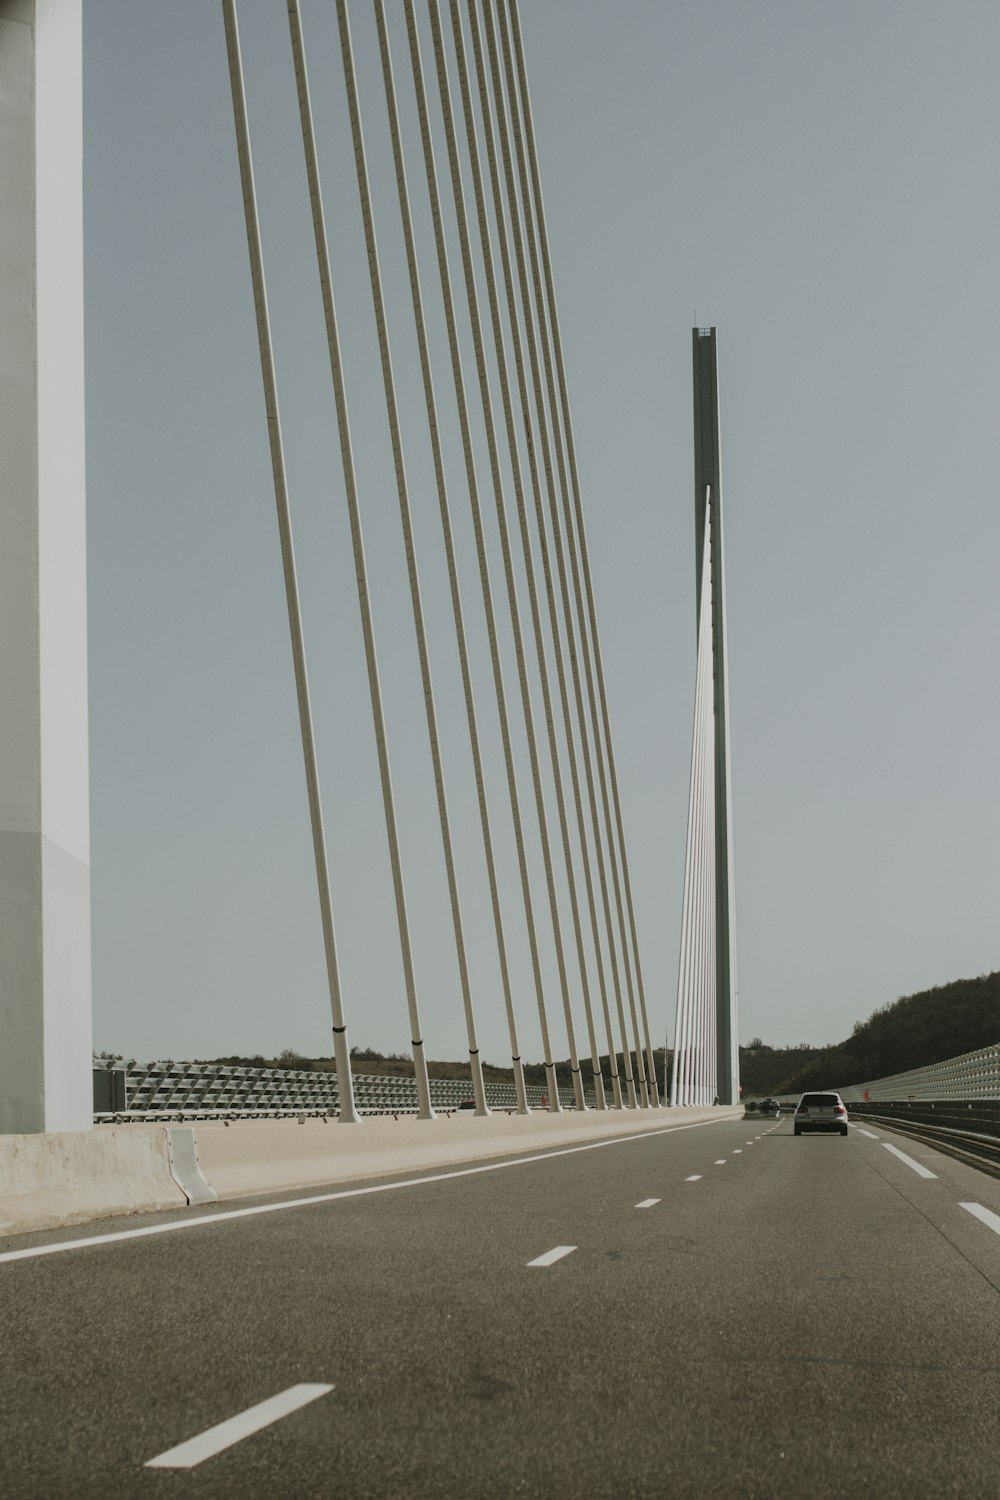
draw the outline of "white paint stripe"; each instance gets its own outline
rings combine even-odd
[[[734,1148],[733,1154],[742,1154],[742,1148]]]
[[[936,1180],[937,1175],[921,1164],[910,1157],[894,1146],[884,1141],[882,1146],[903,1162],[922,1178]]]
[[[702,1178],[701,1174],[700,1174],[690,1176],[685,1179],[688,1182],[695,1182],[703,1179]]]
[[[332,1384],[306,1384],[296,1385],[260,1403],[148,1461],[144,1467],[177,1468],[191,1468],[333,1390]]]
[[[661,1200],[657,1198],[647,1198],[634,1206],[638,1209],[647,1209],[658,1204]]]
[[[961,1202],[960,1206],[986,1225],[995,1233],[1000,1235],[1000,1216],[976,1202]]]
[[[656,1137],[671,1133],[714,1125],[717,1121],[701,1121],[525,1156],[493,1162],[448,1172],[320,1194],[218,1213],[204,1214],[151,1226],[67,1241],[44,1244],[0,1253],[0,1264],[79,1249],[197,1228],[289,1209],[302,1208],[351,1198],[421,1186],[544,1161],[564,1156]]]
[[[854,1127],[863,1135],[871,1139],[876,1140],[880,1139],[879,1136],[861,1127]]]
[[[577,1246],[558,1246],[527,1263],[528,1267],[548,1267],[576,1250]]]
[[[717,1159],[713,1164],[717,1165],[721,1165],[726,1164],[726,1159]]]

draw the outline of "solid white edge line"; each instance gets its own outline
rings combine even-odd
[[[333,1390],[332,1384],[302,1383],[289,1388],[208,1429],[197,1436],[148,1461],[143,1467],[176,1468],[191,1468]]]
[[[354,1188],[258,1205],[246,1208],[207,1214],[136,1229],[0,1252],[0,1264],[68,1251],[191,1229],[264,1214],[441,1182],[535,1163],[564,1156],[661,1136],[665,1134],[714,1125],[715,1120],[672,1126],[531,1155],[511,1158],[447,1172]]]
[[[690,1182],[694,1182],[702,1180],[702,1174],[696,1174],[686,1178],[685,1181]]]
[[[577,1246],[556,1246],[551,1250],[527,1263],[527,1267],[548,1267],[576,1250]]]
[[[649,1209],[662,1201],[658,1198],[648,1198],[634,1205],[638,1209]]]
[[[977,1202],[960,1202],[959,1206],[981,1221],[995,1233],[1000,1235],[1000,1216]]]
[[[907,1155],[893,1145],[887,1142],[882,1142],[884,1149],[890,1152],[923,1178],[936,1180],[937,1175],[924,1166]]]

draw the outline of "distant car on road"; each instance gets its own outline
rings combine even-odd
[[[794,1120],[794,1135],[798,1136],[806,1131],[838,1132],[845,1137],[848,1133],[848,1120],[847,1111],[839,1094],[827,1091],[804,1093],[795,1109]]]
[[[746,1103],[744,1118],[776,1118],[780,1116],[780,1102],[769,1097],[762,1100],[750,1100]]]

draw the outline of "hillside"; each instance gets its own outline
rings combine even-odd
[[[791,1047],[773,1048],[756,1039],[748,1047],[740,1047],[740,1084],[744,1098],[755,1098],[781,1091],[780,1086],[789,1076],[796,1075],[814,1061],[823,1057],[829,1049],[801,1044]]]
[[[1000,1042],[1000,971],[973,979],[964,979],[898,999],[877,1009],[866,1021],[856,1023],[851,1037],[835,1046],[818,1050],[812,1058],[767,1085],[771,1092],[790,1095],[811,1088],[836,1087],[870,1081],[954,1057]],[[744,1079],[744,1093],[750,1092]]]

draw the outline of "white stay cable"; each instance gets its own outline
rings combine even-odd
[[[690,1003],[692,988],[690,977],[694,946],[693,899],[696,864],[696,821],[700,792],[699,782],[701,765],[700,742],[700,717],[698,711],[699,675],[696,671],[693,720],[691,761],[689,777],[689,798],[685,852],[677,994],[670,1098],[675,1107],[688,1104],[691,1022]]]
[[[559,695],[583,864],[592,917],[595,912],[573,735],[536,456],[508,244],[500,206],[498,217],[498,240],[513,355],[525,437]],[[520,534],[545,713],[546,728],[584,1008],[592,1059],[595,1101],[599,1109],[607,1108],[590,993],[587,963],[553,711],[527,517],[519,464],[514,471]],[[451,0],[452,29],[466,135],[481,242],[487,247],[490,233],[465,48],[457,0]],[[495,203],[501,201],[492,129],[487,108],[484,124]],[[517,440],[504,363],[501,379],[508,441],[516,446]],[[487,270],[495,342],[502,338],[496,287]],[[600,941],[594,921],[596,953],[602,991],[604,986]]]
[[[706,1002],[708,928],[714,907],[714,893],[706,886],[709,878],[706,844],[709,804],[714,795],[714,769],[710,729],[713,710],[710,581],[710,517],[706,514],[705,540],[703,545],[701,606],[699,614],[696,681],[687,836],[673,1070],[672,1102],[676,1105],[704,1102],[702,1072],[704,1060],[703,1008]]]
[[[641,966],[617,775],[614,757],[604,671],[600,649],[597,620],[568,395],[544,210],[516,0],[508,0],[519,91],[524,124],[524,139],[531,179],[536,225],[544,278],[549,327],[558,385],[562,424],[572,488],[577,541],[575,547],[569,530],[571,569],[578,550],[586,601],[610,785],[613,800],[622,878],[630,928],[632,956],[650,1063],[650,1076],[655,1079]],[[617,862],[612,851],[612,875],[616,880]],[[600,774],[603,782],[603,762],[598,756]],[[586,632],[581,628],[581,637],[585,640]]]
[[[418,346],[457,644],[496,938],[501,979],[510,1040],[518,1114],[528,1113],[522,1060],[519,1047],[482,758],[446,480],[416,254],[390,50],[383,0],[374,0],[385,91]]]
[[[489,5],[484,5],[483,11],[507,195],[507,207],[517,264],[519,285],[537,416],[537,428],[549,501],[549,511],[577,715],[580,746],[588,792],[594,847],[603,902],[613,986],[621,1033],[621,1044],[630,1106],[637,1104],[607,885],[587,727],[554,480],[551,447],[539,366],[538,347],[524,251],[525,225],[530,236],[530,222],[519,213],[511,159],[510,133],[499,68],[494,25]],[[599,983],[608,1041],[609,1059],[616,1106],[621,1107],[621,1090],[609,1012],[601,943],[593,890],[576,759],[572,752],[573,741],[552,589],[551,574],[533,445],[528,447],[538,530],[554,641],[569,758]],[[505,218],[476,0],[467,0],[479,88],[484,133],[494,194],[494,213],[499,226]],[[505,237],[499,234],[508,299],[513,299]],[[517,363],[526,431],[531,432],[521,361]],[[639,1050],[639,1073],[645,1101],[646,1097]],[[458,0],[451,0],[454,16]]]
[[[695,995],[699,1020],[699,1094],[695,1102],[701,1105],[711,1104],[715,1093],[716,1062],[714,1045],[717,906],[715,892],[715,830],[716,818],[713,619],[711,609],[711,545],[709,541],[708,617],[699,638],[698,669],[700,679],[701,771],[701,802],[698,847],[700,867],[699,905],[700,909],[700,958]],[[710,490],[706,491],[706,529],[711,530]]]
[[[588,840],[552,570],[551,555],[555,556],[562,595],[565,602],[565,569],[555,504],[549,435],[541,392],[534,322],[524,269],[524,254],[521,225],[515,199],[509,205],[510,234],[505,229],[504,200],[491,113],[489,89],[475,0],[470,0],[468,11],[482,123],[512,341],[533,502],[559,696],[595,962],[607,1042],[615,1107],[622,1105],[603,954],[588,847]],[[510,242],[513,246],[517,266],[525,337],[535,399],[537,433],[553,525],[551,552],[546,534],[542,494],[512,274]],[[462,41],[458,0],[450,1],[467,134],[472,140],[475,129]],[[594,1058],[595,1086],[599,1099],[603,1085],[598,1083],[600,1064],[593,1028],[580,923],[576,907],[575,882],[570,886],[580,967],[584,978],[583,996]],[[571,617],[565,616],[566,650],[579,703],[579,677]],[[497,128],[506,161],[509,153],[502,97],[496,97]],[[580,748],[589,782],[591,775],[585,722],[579,721]]]
[[[222,0],[231,87],[267,422],[274,491],[277,511],[300,726],[333,1027],[339,1098],[339,1120],[344,1123],[357,1123],[349,1047],[341,993],[331,892],[318,776],[284,458],[256,198],[235,0]]]
[[[312,210],[313,224],[340,441],[344,480],[350,523],[360,611],[395,900],[408,1013],[410,1022],[419,1118],[433,1118],[414,971],[380,685],[372,613],[333,290],[330,259],[317,166],[313,126],[304,61],[300,48],[295,58],[300,118]],[[297,12],[296,0],[289,0],[289,22]],[[346,16],[338,3],[343,38]]]
[[[561,927],[544,800],[506,510],[497,436],[467,218],[438,1],[428,0],[441,106],[444,125],[483,412],[513,637],[536,809],[577,1109],[586,1108],[576,1045]],[[491,253],[488,237],[481,244],[493,328],[496,362],[508,435],[508,451],[523,542],[526,522],[516,438],[513,429],[503,332],[499,319]],[[546,719],[552,744],[551,710],[543,653],[529,542],[525,549],[528,588]],[[557,783],[558,800],[562,783]]]
[[[344,71],[364,231],[396,481],[397,492],[432,763],[470,1059],[470,1073],[477,1115],[488,1115],[476,1027],[444,775],[409,498],[372,207],[353,56],[346,5],[340,0],[338,10]],[[303,111],[311,117],[299,1],[289,0],[288,11],[296,71]],[[310,188],[316,202],[320,194],[319,182],[310,173]]]
[[[472,437],[448,257],[441,212],[440,197],[413,0],[404,0],[411,62],[444,309],[471,514],[475,536],[480,579],[517,854],[536,1001],[546,1069],[548,1108],[555,1113],[561,1110],[552,1055],[529,876],[504,685]]]
[[[647,1084],[621,889],[614,832],[603,759],[586,620],[573,535],[574,524],[562,444],[559,438],[560,410],[555,387],[552,353],[546,326],[541,269],[533,226],[534,216],[512,48],[503,5],[499,5],[498,14],[516,152],[535,297],[539,313],[547,389],[552,420],[567,544],[570,552],[580,637],[586,675],[593,736],[597,755],[605,827],[615,895],[623,965],[634,1038],[638,1080],[644,1103],[657,1102],[654,1065],[647,1018],[643,1009],[649,1080]],[[495,92],[502,95],[489,7],[484,3],[496,79]],[[609,938],[616,982],[620,989],[613,932],[609,925]],[[512,180],[508,191],[513,202],[516,196]],[[595,810],[595,838],[600,841]]]

